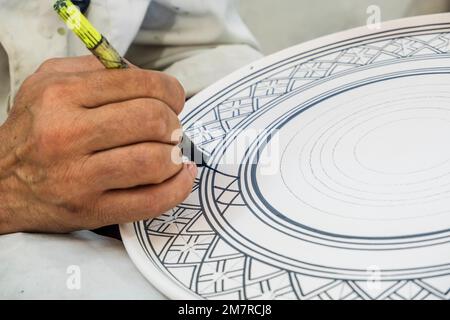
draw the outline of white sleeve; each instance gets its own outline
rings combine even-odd
[[[153,0],[145,17],[140,30],[127,56],[134,63],[144,68],[163,70],[177,77],[183,84],[189,96],[197,92],[204,87],[238,68],[251,62],[261,57],[257,42],[239,16],[237,0]]]
[[[257,47],[257,43],[241,19],[238,12],[238,0],[152,0],[142,24],[141,29],[136,38],[135,43],[142,44],[182,46],[222,44],[246,44]]]

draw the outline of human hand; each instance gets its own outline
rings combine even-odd
[[[195,163],[183,164],[180,149],[176,146],[181,138],[179,121],[177,116],[184,106],[184,90],[175,79],[161,73],[134,68],[122,70],[105,70],[94,57],[84,57],[53,59],[46,62],[24,82],[16,97],[9,118],[0,128],[0,234],[23,231],[36,232],[68,232],[81,229],[92,229],[111,224],[122,223],[154,217],[170,209],[185,199],[190,192],[197,172]]]

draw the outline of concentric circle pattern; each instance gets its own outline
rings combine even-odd
[[[450,25],[435,23],[418,27],[394,28],[376,33],[350,32],[339,41],[324,40],[322,45],[296,47],[272,57],[230,78],[193,101],[183,121],[187,134],[212,157],[208,166],[202,169],[190,197],[182,204],[158,218],[122,226],[123,238],[131,256],[143,273],[164,292],[173,298],[243,299],[450,299],[450,149],[446,140],[450,137]]]

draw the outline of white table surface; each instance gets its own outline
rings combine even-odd
[[[83,231],[65,235],[30,234],[20,233],[0,236],[0,299],[164,299],[164,296],[155,289],[139,272],[129,258],[122,243],[117,240],[101,236],[89,231]]]

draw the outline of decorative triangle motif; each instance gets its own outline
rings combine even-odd
[[[448,298],[450,298],[450,274],[448,275],[425,279],[421,279],[421,282],[436,290],[441,294],[447,297]]]
[[[249,280],[259,280],[263,278],[267,278],[275,275],[281,273],[279,272],[284,272],[284,270],[279,269],[254,259],[249,259],[248,264],[249,262],[249,266],[248,275]]]
[[[161,235],[149,234],[148,237],[156,254],[159,256],[163,251],[166,247],[168,243],[173,237],[165,235]]]
[[[183,231],[187,233],[187,234],[192,233],[208,233],[212,232],[212,230],[209,224],[206,220],[204,215],[203,214],[199,214],[195,220]]]
[[[315,277],[304,275],[299,274],[295,274],[295,278],[297,281],[300,292],[299,293],[304,299],[312,294],[316,294],[326,290],[335,284],[336,280],[332,279],[328,279]]]
[[[396,293],[401,299],[410,300],[415,298],[416,296],[424,289],[412,281],[408,281],[408,282],[399,289],[398,289]]]
[[[218,238],[214,245],[214,249],[210,254],[208,258],[208,260],[212,260],[223,259],[229,257],[229,258],[233,258],[237,256],[241,256],[241,253],[232,247],[223,240],[219,238]]]
[[[378,300],[376,299],[381,299],[388,296],[391,292],[398,288],[403,286],[407,282],[389,281],[379,281],[375,282],[369,281],[353,281],[353,285],[357,287],[362,296],[364,296],[369,299]]]
[[[341,282],[336,282],[336,285],[331,287],[327,292],[327,293],[330,298],[330,299],[337,300],[344,300],[342,299],[350,300],[355,298],[356,296],[353,289],[349,286],[347,282],[343,281]]]

